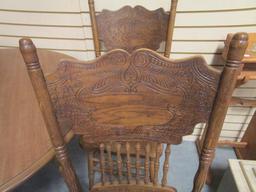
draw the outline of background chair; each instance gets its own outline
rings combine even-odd
[[[195,125],[199,123],[207,123],[208,127],[200,159],[199,167],[195,179],[193,192],[201,191],[206,179],[207,175],[214,153],[218,137],[220,133],[231,96],[236,83],[236,79],[240,72],[241,60],[247,45],[247,33],[237,33],[233,38],[230,44],[227,63],[222,72],[215,70],[208,66],[203,58],[197,57],[180,60],[169,60],[149,49],[139,49],[130,54],[122,49],[114,50],[93,61],[83,62],[67,60],[61,62],[57,71],[51,75],[44,76],[39,63],[35,48],[31,40],[25,39],[20,40],[20,46],[36,95],[49,130],[53,131],[65,126],[71,126],[75,134],[82,135],[84,141],[98,145],[100,153],[99,160],[92,157],[89,163],[91,186],[91,191],[166,191],[171,192],[176,190],[172,187],[167,186],[167,179],[169,163],[170,148],[172,144],[179,144],[182,140],[182,136],[192,133]],[[150,166],[149,157],[150,145],[152,141],[158,143],[155,151],[156,157],[154,164],[154,181],[149,180]],[[162,143],[166,144],[165,153],[165,159],[163,167],[163,177],[160,185],[158,181],[159,159],[162,148],[160,147]],[[73,171],[67,157],[67,153],[62,152],[58,160],[62,163],[63,167],[67,166],[73,176]],[[94,183],[94,173],[99,169],[101,177],[100,183]],[[131,146],[135,146],[136,153],[135,162],[130,156]],[[117,159],[113,159],[111,155],[111,148],[116,148],[117,154]],[[55,141],[53,136],[54,145],[64,147],[63,142]],[[145,159],[142,163],[140,156],[142,149],[145,154]],[[122,157],[121,153],[122,149],[126,151],[126,158]],[[64,174],[68,181],[72,181],[69,174]],[[113,173],[117,169],[117,179]],[[122,175],[125,168],[127,175]],[[141,147],[145,143],[145,147]],[[95,164],[91,162],[99,162]]]
[[[120,48],[130,52],[139,48],[148,48],[155,51],[159,49],[162,42],[165,42],[164,52],[164,56],[169,57],[171,49],[176,13],[178,0],[171,0],[170,9],[170,14],[166,13],[162,8],[152,11],[148,10],[140,5],[133,8],[129,6],[125,6],[116,11],[102,10],[102,12],[96,14],[94,3],[94,0],[88,0],[93,36],[94,48],[96,57],[100,56],[102,50],[108,51],[113,49]],[[98,148],[95,148],[95,145],[89,143],[85,140],[83,143],[83,147],[92,153],[95,153]],[[155,157],[154,153],[151,151],[150,156],[154,162]],[[134,147],[132,147],[131,155],[135,155]],[[152,143],[152,149],[154,150],[156,146],[156,143]],[[114,153],[117,150],[112,149]]]
[[[38,103],[36,98],[24,64],[22,56],[19,49],[14,48],[10,49],[0,49],[0,69],[1,73],[0,78],[0,143],[0,191],[2,192],[11,191],[19,185],[38,173],[41,168],[42,168],[55,157],[55,151],[51,141],[41,114]],[[43,63],[42,68],[45,74],[54,72],[60,59],[75,59],[67,55],[42,49],[37,52],[41,62]],[[72,130],[66,129],[65,130],[61,129],[61,135],[67,144],[73,137]]]
[[[92,27],[93,37],[95,52],[96,57],[100,56],[102,48],[109,50],[117,48],[120,48],[131,52],[136,49],[141,48],[148,48],[153,50],[157,50],[160,46],[161,42],[165,42],[165,47],[164,56],[169,57],[171,49],[175,19],[178,0],[171,0],[170,13],[171,14],[167,14],[162,8],[152,11],[150,11],[141,6],[137,6],[133,8],[129,6],[125,6],[118,10],[114,11],[104,10],[96,15],[94,3],[94,0],[88,0],[91,21]]]

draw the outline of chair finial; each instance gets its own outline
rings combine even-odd
[[[27,38],[23,38],[19,40],[19,47],[22,54],[24,60],[28,69],[28,70],[32,70],[40,67],[39,60],[37,54],[36,48],[31,39]]]
[[[229,50],[227,56],[227,66],[232,67],[239,67],[244,56],[244,54],[248,44],[248,34],[244,32],[239,32],[241,33],[237,33],[233,36],[229,46]]]

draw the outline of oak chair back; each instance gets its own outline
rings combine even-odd
[[[103,10],[103,11],[97,14],[95,11],[94,0],[88,0],[93,36],[95,53],[96,57],[100,56],[101,51],[101,47],[105,47],[106,50],[110,50],[120,48],[130,52],[139,48],[147,48],[153,50],[157,50],[160,46],[161,42],[165,42],[165,49],[164,54],[167,58],[170,55],[173,33],[175,21],[176,11],[178,0],[171,0],[170,14],[167,14],[162,8],[152,11],[150,11],[141,6],[137,6],[133,8],[129,6],[125,6],[120,9],[116,11]]]
[[[100,152],[97,160],[91,153],[89,159],[90,191],[156,191],[172,192],[176,190],[166,185],[168,172],[170,149],[171,145],[181,143],[183,136],[191,134],[196,124],[201,123],[206,123],[208,127],[200,159],[200,164],[195,179],[193,191],[201,191],[205,181],[207,173],[213,157],[218,137],[220,133],[240,68],[241,62],[247,43],[247,33],[237,33],[233,38],[230,44],[227,63],[222,72],[215,70],[208,66],[203,58],[199,56],[181,60],[170,60],[149,49],[139,49],[130,53],[120,49],[114,50],[92,61],[84,62],[68,60],[62,61],[55,73],[44,76],[36,55],[36,50],[31,40],[25,39],[20,41],[21,50],[25,60],[31,80],[47,124],[51,130],[60,127],[71,126],[75,134],[82,135],[84,141],[97,145]],[[159,158],[164,148],[165,154],[163,169],[163,177],[160,185],[158,180],[159,164]],[[101,175],[100,183],[94,183],[94,173],[98,170]],[[114,147],[117,152],[116,160],[112,158],[111,152]],[[149,156],[153,150],[156,158],[152,161]],[[143,150],[145,157],[143,163],[140,157]],[[130,155],[133,146],[135,153],[135,158]],[[154,175],[150,174],[154,168]],[[162,144],[167,144],[163,149]],[[157,144],[153,147],[152,142]],[[53,126],[50,122],[55,122]]]

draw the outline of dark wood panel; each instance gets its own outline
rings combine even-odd
[[[87,142],[106,141],[121,139],[137,140],[144,139],[165,143],[177,143],[181,142],[181,137],[192,133],[195,125],[201,122],[207,122],[209,117],[217,89],[220,74],[221,73],[209,67],[201,57],[195,57],[184,60],[171,61],[160,55],[152,51],[145,49],[140,49],[131,54],[121,50],[116,50],[108,53],[96,60],[89,62],[64,61],[59,65],[58,72],[47,77],[48,87],[50,91],[57,114],[58,119],[62,126],[67,125],[72,125],[75,132],[83,135]]]
[[[116,11],[104,10],[96,16],[99,38],[104,44],[104,46],[109,50],[116,48],[124,49],[130,52],[136,49],[141,48],[148,48],[153,50],[157,50],[160,46],[161,42],[166,40],[167,30],[169,15],[161,8],[154,11],[150,11],[141,6],[137,6],[133,8],[129,6],[126,6]]]

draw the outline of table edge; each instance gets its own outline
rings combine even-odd
[[[18,174],[17,175],[1,185],[0,187],[0,191],[2,192],[6,192],[11,190],[13,189],[24,182],[28,179],[36,172],[49,162],[51,160],[52,160],[55,154],[54,147],[52,146],[41,158],[36,161],[29,167],[25,169],[26,170]],[[67,144],[74,136],[74,134],[72,130],[71,130],[65,135],[64,139]]]

